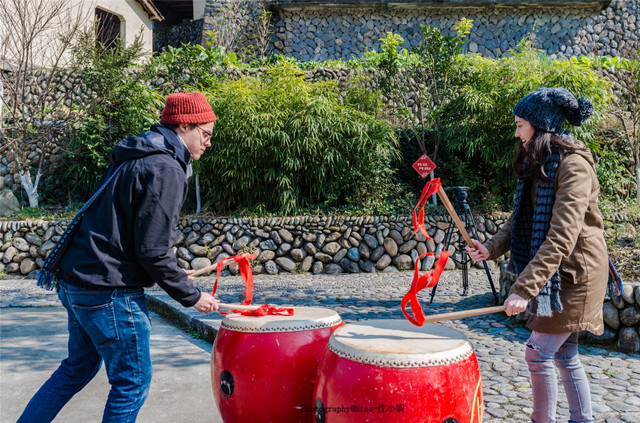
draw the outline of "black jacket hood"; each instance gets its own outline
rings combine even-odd
[[[180,164],[185,171],[191,161],[191,153],[173,130],[161,125],[153,125],[150,130],[138,136],[132,136],[119,141],[110,156],[111,162],[117,165],[125,161],[140,158],[154,154],[168,154],[174,157]]]

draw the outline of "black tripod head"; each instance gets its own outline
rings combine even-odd
[[[468,196],[468,192],[469,187],[459,186],[455,186],[453,187],[445,187],[445,190],[452,191],[456,196],[454,208],[455,207],[457,211],[459,210],[464,210],[468,205],[467,200]]]

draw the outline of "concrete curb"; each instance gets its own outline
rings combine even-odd
[[[187,310],[176,303],[175,305],[170,301],[156,296],[147,292],[146,297],[149,309],[170,320],[184,329],[193,336],[207,341],[213,343],[218,332],[218,328],[211,325],[211,324],[197,318],[184,311]]]

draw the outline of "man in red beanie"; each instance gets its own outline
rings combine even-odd
[[[152,370],[149,345],[151,325],[143,289],[157,283],[173,298],[185,306],[206,314],[218,309],[218,302],[210,294],[199,291],[191,282],[191,272],[180,268],[172,248],[175,241],[178,218],[186,195],[192,160],[198,160],[208,147],[216,116],[203,94],[182,92],[168,95],[161,117],[161,125],[154,125],[148,132],[121,140],[110,155],[111,163],[99,184],[99,188],[71,224],[43,265],[43,280],[47,280],[47,287],[56,287],[60,300],[67,311],[69,333],[68,356],[30,401],[18,422],[51,422],[65,404],[91,380],[104,362],[111,388],[103,414],[103,422],[134,422],[148,395]]]

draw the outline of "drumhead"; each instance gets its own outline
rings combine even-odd
[[[240,314],[232,314],[225,317],[221,324],[221,328],[239,332],[285,332],[300,331],[333,327],[342,323],[341,318],[338,313],[330,309],[318,307],[292,307],[294,311],[294,316],[270,315],[257,317],[255,316],[244,316]]]
[[[330,338],[328,345],[329,349],[340,356],[354,361],[371,364],[381,367],[405,368],[439,366],[454,363],[468,358],[473,352],[472,348],[463,333],[440,325],[428,324],[421,327],[416,326],[405,320],[369,320],[346,324],[335,331]]]

